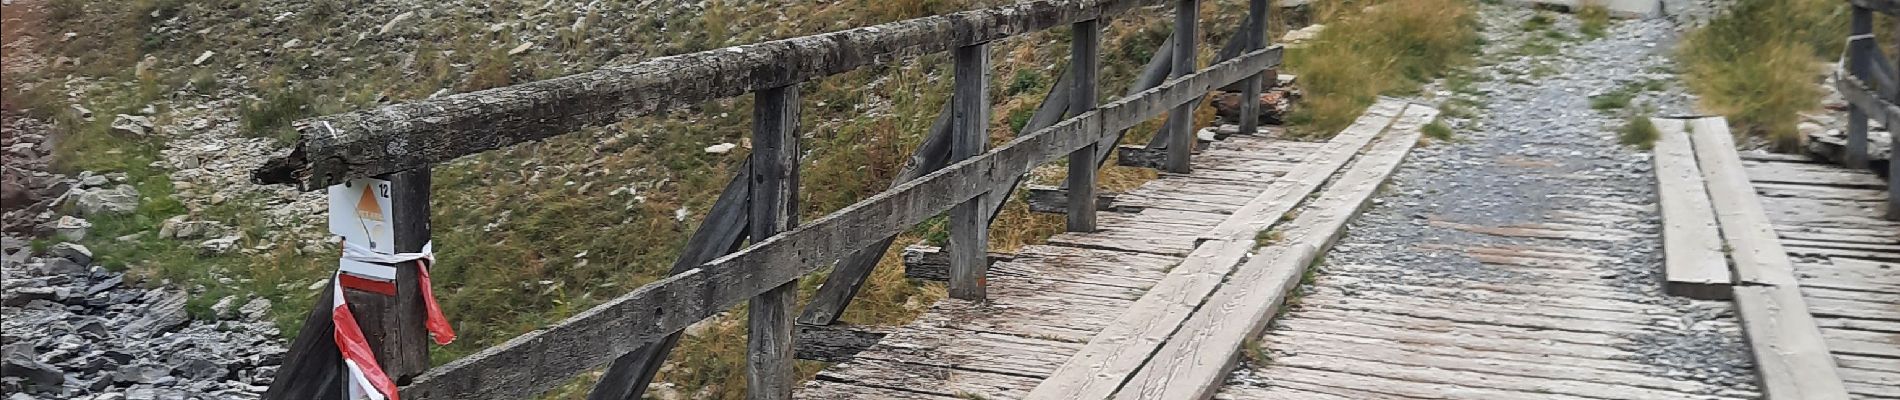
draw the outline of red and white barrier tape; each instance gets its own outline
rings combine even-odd
[[[337,284],[333,286],[333,322],[336,328],[333,335],[349,372],[348,399],[397,400],[396,386],[377,363],[364,335],[349,308],[342,291],[344,286],[393,296],[395,292],[393,281],[395,266],[388,266],[388,271],[366,271],[373,277],[386,277],[391,280],[365,279],[339,269],[335,276]],[[370,263],[376,267],[413,261],[417,263],[418,284],[426,311],[425,326],[437,345],[447,345],[456,338],[453,329],[442,312],[432,290],[429,269],[433,264],[432,242],[424,245],[420,253],[381,254],[345,241],[342,259]]]

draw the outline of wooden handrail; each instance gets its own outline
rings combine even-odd
[[[857,203],[792,230],[756,242],[743,250],[647,285],[543,329],[537,330],[428,372],[401,390],[404,399],[507,399],[527,397],[566,382],[572,375],[601,365],[641,345],[658,340],[704,318],[819,269],[864,245],[897,233],[985,193],[1000,182],[1017,177],[1037,165],[1058,158],[1204,95],[1207,91],[1244,79],[1281,62],[1282,49],[1275,47],[1254,51],[1066,120]]]
[[[608,67],[576,75],[353,112],[305,119],[294,123],[301,140],[285,154],[274,157],[253,173],[253,181],[264,184],[296,184],[304,190],[315,190],[353,178],[371,176],[425,166],[518,143],[547,138],[640,115],[650,115],[676,106],[741,95],[752,91],[791,85],[901,58],[935,53],[1082,21],[1121,14],[1134,7],[1161,4],[1166,0],[1037,0],[986,9],[912,19],[868,27],[653,59],[633,65]]]

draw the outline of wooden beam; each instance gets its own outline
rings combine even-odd
[[[1167,340],[1115,395],[1114,399],[1209,399],[1221,387],[1237,360],[1244,342],[1258,336],[1315,259],[1326,252],[1345,232],[1345,226],[1366,206],[1417,142],[1424,125],[1434,119],[1439,112],[1426,106],[1407,106],[1397,121],[1356,163],[1287,225],[1282,241],[1257,250],[1257,255],[1230,276]]]
[[[987,147],[989,114],[988,93],[990,66],[987,42],[959,48],[954,52],[955,96],[952,117],[952,160],[960,160],[976,156]],[[949,290],[952,298],[982,302],[986,297],[988,263],[985,258],[988,246],[988,190],[976,194],[973,198],[952,208],[949,217],[950,232],[948,245],[951,255]]]
[[[1766,398],[1835,400],[1848,398],[1830,352],[1800,293],[1790,261],[1743,167],[1725,120],[1721,117],[1709,117],[1689,121],[1692,144],[1734,266],[1737,285],[1733,290],[1738,312],[1753,353],[1760,385]]]
[[[797,139],[799,96],[798,86],[794,85],[759,91],[755,98],[753,118],[753,150],[751,154],[751,199],[750,204],[751,238],[769,238],[796,225],[799,157],[800,152]],[[789,400],[796,382],[792,339],[794,324],[792,314],[797,298],[796,281],[783,283],[750,299],[748,308],[747,395],[748,400]]]
[[[800,324],[796,326],[795,354],[798,359],[833,363],[849,361],[857,354],[877,344],[888,333],[862,327],[839,325],[817,326]]]
[[[1108,397],[1139,369],[1223,281],[1255,246],[1256,231],[1265,230],[1312,193],[1390,125],[1405,108],[1405,103],[1393,100],[1383,100],[1375,104],[1351,126],[1301,163],[1299,168],[1263,191],[1241,209],[1254,212],[1237,212],[1224,220],[1214,231],[1232,230],[1232,234],[1207,235],[1184,260],[1062,365],[1028,395],[1029,399],[1103,399]],[[1253,215],[1273,213],[1272,219],[1257,218]]]
[[[404,399],[512,399],[530,396],[566,382],[576,373],[602,365],[614,356],[659,339],[765,291],[819,269],[868,243],[886,238],[990,190],[999,177],[1011,177],[1156,115],[1176,104],[1196,100],[1211,88],[1233,83],[1280,61],[1281,49],[1276,47],[1253,52],[1081,115],[1008,142],[980,156],[962,160],[939,171],[884,192],[789,231],[758,242],[738,252],[644,286],[543,329],[536,330],[432,370],[402,390]]]
[[[1070,203],[1068,190],[1054,186],[1032,185],[1027,188],[1024,200],[1031,212],[1045,213],[1066,214]],[[1115,200],[1120,193],[1097,191],[1093,203],[1097,211],[1116,210]]]
[[[669,271],[669,275],[675,275],[737,250],[747,237],[749,226],[749,208],[750,186],[748,180],[751,162],[749,158],[734,170],[739,171],[729,182],[703,220],[685,245]],[[657,341],[644,344],[614,360],[589,393],[588,400],[639,400],[663,364],[666,357],[677,344],[679,333],[674,332]]]
[[[1259,100],[1266,73],[1258,75],[1242,81],[1242,95],[1239,126],[1239,134],[1252,135],[1258,132],[1260,109]],[[1235,40],[1247,43],[1247,50],[1263,48],[1267,42],[1266,33],[1266,18],[1261,18],[1269,12],[1267,0],[1249,0],[1249,14]]]
[[[1093,232],[1096,228],[1096,179],[1098,167],[1094,159],[1099,152],[1100,144],[1089,144],[1069,154],[1067,180],[1069,191],[1067,198],[1066,229],[1070,232]],[[1100,27],[1097,19],[1074,23],[1072,30],[1071,56],[1070,69],[1075,77],[1070,96],[1077,114],[1095,109],[1097,101],[1097,74],[1099,67],[1099,43]]]
[[[333,338],[334,326],[332,316],[334,290],[328,289],[337,283],[333,277],[318,294],[297,335],[290,344],[283,363],[262,398],[266,400],[333,400],[342,398],[343,381],[341,356]]]
[[[1882,99],[1861,79],[1837,70],[1836,75],[1836,87],[1850,104],[1868,112],[1868,117],[1881,122],[1883,126],[1900,126],[1895,124],[1900,122],[1900,106],[1896,106],[1890,101]]]
[[[1722,246],[1720,233],[1708,193],[1685,127],[1685,121],[1680,119],[1651,118],[1659,134],[1653,153],[1653,168],[1657,178],[1657,190],[1663,222],[1665,292],[1674,295],[1706,300],[1725,300],[1731,297],[1732,278]]]
[[[1855,7],[1864,8],[1891,15],[1900,15],[1900,0],[1849,0]]]
[[[838,261],[824,282],[813,294],[798,320],[801,325],[830,325],[839,318],[895,240],[893,236],[887,237],[861,249]],[[950,128],[951,107],[955,102],[954,95],[943,107],[932,126],[929,134],[910,157],[909,161],[893,180],[890,187],[894,188],[942,168],[949,163],[951,135]]]
[[[1197,62],[1197,44],[1198,40],[1197,23],[1200,8],[1198,0],[1176,0],[1174,29],[1176,40],[1173,44],[1173,76],[1178,77],[1194,69]],[[1167,122],[1168,136],[1167,171],[1177,173],[1191,173],[1191,151],[1196,139],[1193,129],[1193,111],[1198,106],[1197,102],[1193,104],[1182,103],[1176,106]]]
[[[1117,15],[1135,7],[1159,4],[1164,0],[1036,0],[983,9],[906,20],[855,29],[653,59],[632,65],[607,67],[571,76],[303,120],[293,123],[302,138],[294,148],[255,171],[253,180],[265,184],[293,183],[312,191],[354,177],[372,176],[443,162],[454,158],[612,123],[628,117],[659,113],[673,107],[744,94],[756,90],[790,85],[900,58],[929,54],[1096,18]]]
[[[1843,159],[1845,165],[1851,168],[1864,168],[1868,160],[1868,121],[1867,110],[1850,102],[1845,153]],[[1848,69],[1853,76],[1868,76],[1871,54],[1867,49],[1875,45],[1871,40],[1853,40],[1848,43],[1846,61]],[[1872,11],[1861,7],[1853,7],[1850,26],[1850,36],[1872,35]]]

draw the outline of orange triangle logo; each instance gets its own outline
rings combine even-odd
[[[374,187],[365,187],[356,207],[357,215],[363,219],[377,221],[384,221],[381,207],[374,195]]]

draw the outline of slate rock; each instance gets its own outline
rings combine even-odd
[[[66,377],[61,371],[54,367],[38,361],[36,355],[26,350],[26,346],[9,346],[6,355],[0,355],[0,377],[21,378],[30,390],[57,390],[64,384]]]

